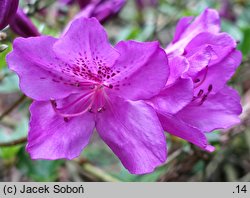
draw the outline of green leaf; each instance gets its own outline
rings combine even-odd
[[[15,158],[15,157],[19,151],[21,149],[22,145],[15,145],[17,146],[6,147],[0,148],[0,158],[4,159],[5,160],[9,160]]]
[[[250,35],[249,37],[250,33],[250,26],[248,27],[246,27],[242,30],[243,36],[242,42],[240,43],[239,48],[243,54],[244,55],[246,56],[250,51]]]
[[[17,125],[17,126],[13,132],[10,132],[1,128],[0,131],[0,138],[1,142],[10,142],[26,136],[27,135],[28,127],[28,118],[23,118]],[[0,148],[0,157],[7,160],[8,159],[15,158],[16,155],[22,146],[23,145],[15,145],[17,146],[6,147]]]
[[[63,161],[61,160],[50,161],[48,160],[32,160],[26,152],[24,148],[22,148],[18,154],[18,157],[17,166],[20,171],[31,179],[31,180],[39,182],[49,182],[56,181],[58,177],[58,168],[62,165]]]

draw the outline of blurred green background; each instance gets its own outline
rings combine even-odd
[[[113,45],[121,40],[135,40],[144,41],[159,40],[164,48],[172,39],[176,24],[181,17],[191,15],[197,15],[208,7],[217,9],[220,13],[222,18],[222,30],[231,34],[239,43],[238,47],[242,52],[244,57],[241,66],[229,84],[237,89],[242,97],[243,113],[241,117],[243,123],[227,131],[216,131],[208,135],[209,142],[217,148],[213,154],[206,153],[186,142],[177,138],[167,135],[168,149],[168,161],[163,165],[150,174],[137,176],[129,174],[110,150],[100,139],[96,133],[92,139],[92,143],[85,149],[80,157],[72,161],[59,160],[55,161],[31,161],[25,150],[25,143],[28,129],[29,113],[28,109],[31,100],[23,97],[19,90],[17,76],[10,72],[6,66],[5,57],[12,47],[12,42],[16,35],[8,28],[0,33],[0,44],[6,44],[9,48],[0,54],[0,181],[250,181],[250,0],[204,0],[200,1],[194,0],[187,1],[175,0],[161,0],[157,6],[149,6],[139,9],[134,0],[128,0],[126,5],[118,15],[104,24]],[[54,0],[31,1],[29,5],[23,0],[21,4],[27,12],[41,33],[58,37],[65,26],[79,10],[77,6],[68,6],[60,5]],[[39,8],[45,10],[44,14],[35,12]],[[19,144],[12,146],[7,144],[13,141]]]

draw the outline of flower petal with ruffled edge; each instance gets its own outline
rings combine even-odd
[[[175,56],[177,57],[173,57],[169,58],[169,69],[170,71],[169,78],[168,78],[166,86],[169,86],[175,83],[184,73],[188,71],[189,67],[189,64],[186,58],[182,56]]]
[[[166,51],[169,54],[181,55],[183,53],[186,46],[194,37],[203,32],[219,33],[220,29],[220,20],[219,15],[217,11],[212,9],[207,9],[197,17],[195,19],[192,23],[190,18],[185,18],[180,20],[177,26],[176,33],[174,34],[178,35],[174,37],[174,42],[167,46]]]
[[[204,150],[209,151],[207,152],[212,152],[216,149],[213,146],[209,145],[209,144],[206,137],[204,133],[197,128],[194,127],[185,122],[179,118],[173,115],[163,112],[157,111],[159,119],[160,120],[164,129],[165,130],[169,133],[173,135],[183,139],[192,143]]]
[[[79,156],[84,147],[88,144],[92,134],[95,125],[94,120],[94,115],[89,113],[67,120],[55,113],[50,103],[51,102],[33,102],[30,108],[31,116],[30,127],[28,135],[28,143],[26,147],[27,152],[29,153],[32,159],[44,159],[53,160],[63,158],[68,159],[72,159]]]
[[[194,78],[194,83],[197,79],[198,82],[195,85],[195,92],[194,96],[199,95],[200,90],[203,90],[203,92],[207,92],[209,88],[210,87],[211,87],[210,94],[214,94],[221,90],[225,85],[229,79],[233,76],[238,66],[240,65],[242,58],[241,52],[237,50],[233,50],[229,55],[224,58],[221,62],[204,69],[197,74]]]
[[[130,100],[147,99],[159,93],[161,89],[165,86],[169,73],[168,64],[168,60],[164,50],[161,49],[158,42],[145,42],[127,41],[118,43],[115,47],[116,49],[121,55],[115,64],[112,68],[114,72],[111,77],[107,82],[111,84],[115,88],[110,91],[111,93]]]
[[[23,92],[28,96],[36,100],[43,101],[49,100],[52,98],[57,99],[66,97],[72,93],[76,93],[81,91],[82,89],[76,86],[75,85],[76,81],[72,76],[62,73],[62,69],[65,67],[65,63],[57,59],[52,49],[53,44],[58,40],[52,37],[44,36],[40,37],[28,38],[18,38],[14,41],[13,50],[7,57],[7,60],[9,68],[17,73],[19,77],[20,81],[20,87]]]
[[[166,141],[163,130],[155,112],[150,106],[141,101],[126,101],[122,99],[116,98],[110,102],[110,107],[101,114],[97,115],[96,126],[97,130],[101,137],[119,158],[124,166],[133,174],[143,174],[152,172],[154,169],[166,160]]]
[[[216,64],[220,62],[233,51],[236,47],[236,42],[229,34],[225,33],[221,33],[215,34],[207,32],[205,32],[200,34],[193,38],[191,42],[186,46],[185,51],[185,56],[189,56],[187,55],[199,52],[208,47],[212,49],[210,51],[211,57],[209,62],[209,66]]]
[[[163,90],[156,96],[150,99],[149,102],[154,108],[157,111],[161,111],[166,112],[171,114],[175,114],[176,113],[191,102],[193,98],[193,83],[191,79],[181,79],[180,77],[180,79],[176,81],[176,83],[169,87],[167,87]]]
[[[120,55],[109,43],[107,35],[105,31],[99,22],[94,18],[85,18],[81,17],[73,21],[67,32],[54,44],[54,50],[58,57],[68,63],[68,64],[77,66],[83,69],[92,73],[98,74],[98,70],[106,69],[113,66],[115,62]]]
[[[187,106],[177,113],[177,116],[189,124],[200,129],[200,130],[204,132],[208,132],[212,131],[216,129],[228,128],[240,122],[239,115],[241,114],[242,110],[240,103],[240,97],[236,91],[229,87],[225,86],[224,88],[217,93],[213,95],[209,95],[205,101],[201,105],[199,102],[195,101],[191,103]]]
[[[189,68],[187,72],[184,74],[189,76],[191,77],[194,76],[200,71],[207,67],[210,63],[212,57],[214,53],[214,52],[211,46],[207,45],[209,46],[204,46],[204,47],[192,53],[187,53],[185,57],[186,57],[189,63]]]

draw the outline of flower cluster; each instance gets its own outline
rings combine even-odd
[[[158,42],[121,41],[114,46],[110,45],[105,31],[96,18],[79,17],[72,22],[66,33],[59,38],[44,36],[25,38],[18,38],[14,41],[13,50],[6,58],[10,69],[17,73],[20,79],[20,88],[26,95],[34,100],[30,108],[31,117],[28,138],[28,143],[26,148],[32,159],[48,159],[53,160],[61,158],[72,159],[77,157],[89,142],[95,128],[102,139],[112,150],[117,156],[125,167],[133,174],[143,174],[151,172],[158,166],[165,162],[167,157],[166,137],[164,131],[184,139],[211,153],[215,148],[208,143],[205,133],[218,129],[227,128],[240,122],[239,117],[241,111],[240,98],[236,91],[226,85],[227,81],[231,78],[241,61],[241,53],[236,50],[236,41],[226,33],[220,33],[220,21],[217,11],[207,8],[201,15],[194,19],[190,17],[185,17],[180,20],[177,26],[173,41],[165,49],[161,48]]]

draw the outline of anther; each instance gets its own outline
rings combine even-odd
[[[203,84],[204,80],[205,81],[208,71],[208,66],[206,66],[204,75],[201,81],[199,78],[199,81],[195,86],[194,88],[196,88]]]
[[[94,89],[95,87],[95,85],[91,85],[90,88],[90,89]]]
[[[197,96],[199,97],[203,95],[202,94],[205,92],[201,89],[198,94]]]
[[[102,112],[103,108],[101,107],[97,109],[97,112],[100,112],[98,113]]]
[[[211,92],[213,88],[212,84],[210,84],[208,88],[208,92]]]
[[[200,82],[200,79],[196,79],[195,78],[194,83],[196,83]]]
[[[202,98],[199,105],[202,105],[205,101],[206,100],[208,95],[206,93]]]
[[[55,100],[53,99],[50,100],[53,107],[54,106],[56,109],[57,105],[57,104]]]

